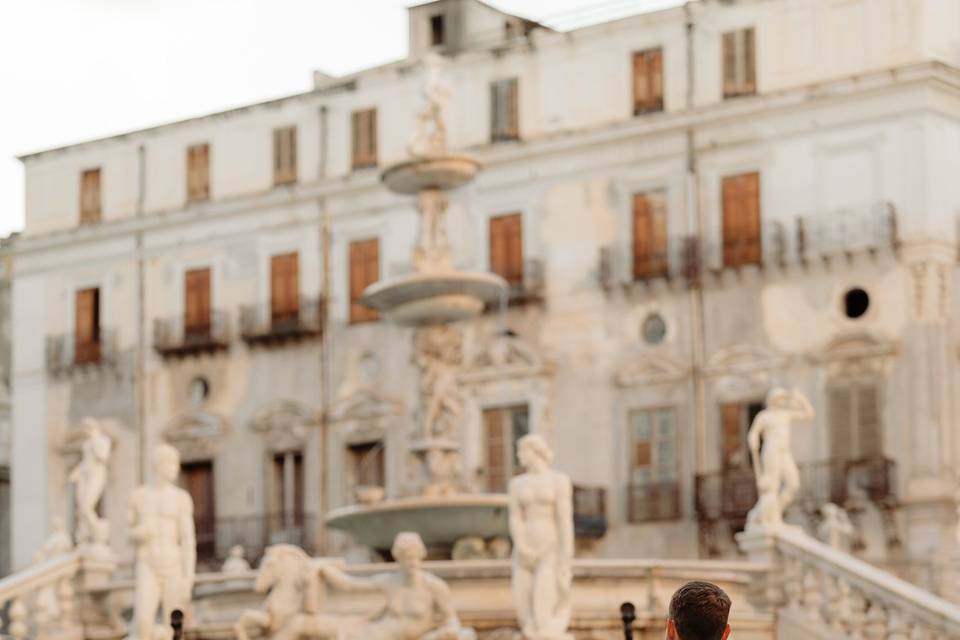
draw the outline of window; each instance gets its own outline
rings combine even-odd
[[[186,271],[184,278],[184,337],[188,339],[193,338],[205,338],[210,336],[211,326],[210,281],[210,268],[205,268]]]
[[[721,404],[721,441],[722,469],[748,469],[752,467],[747,440],[749,429],[755,417],[763,408],[762,402],[737,402]]]
[[[378,440],[370,442],[348,445],[348,452],[354,487],[376,486],[385,487],[385,464],[384,445],[382,441]]]
[[[491,84],[491,141],[493,142],[519,139],[518,83],[517,78],[509,78],[496,81]]]
[[[753,27],[723,34],[723,98],[730,98],[747,95],[752,95],[756,93],[755,69],[755,37]]]
[[[633,522],[679,517],[679,492],[677,468],[678,461],[675,411],[671,408],[633,410],[629,415],[629,454],[628,519]]]
[[[839,385],[833,384],[828,392],[828,417],[830,433],[830,456],[835,461],[844,461],[880,458],[883,454],[883,436],[881,426],[878,385],[870,380]]]
[[[97,362],[101,359],[100,297],[98,288],[90,288],[76,291],[75,298],[75,343],[74,356],[76,365]]]
[[[635,115],[663,110],[663,91],[662,48],[654,48],[633,54],[633,108]]]
[[[353,169],[376,167],[378,160],[377,153],[377,110],[373,108],[353,112],[351,121],[352,131],[352,165]]]
[[[483,416],[485,443],[487,492],[502,493],[506,491],[509,479],[521,471],[517,457],[517,444],[520,438],[529,433],[529,421],[527,404],[483,410]]]
[[[379,319],[379,312],[364,305],[361,301],[364,290],[370,285],[379,280],[379,239],[369,239],[350,243],[349,251],[349,275],[350,307],[349,316],[351,324],[372,321]]]
[[[445,16],[442,14],[431,16],[430,21],[431,46],[437,46],[445,44]]]
[[[299,276],[298,253],[276,255],[271,257],[270,303],[271,315],[271,326],[275,327],[297,322],[300,310],[299,299]]]
[[[297,132],[296,127],[286,127],[273,130],[273,157],[274,185],[280,185],[291,184],[297,182]]]
[[[188,147],[187,152],[187,201],[191,202],[207,200],[209,196],[209,144],[199,144]]]
[[[760,200],[760,182],[758,173],[754,172],[740,175],[725,177],[722,182],[723,238],[723,266],[728,267],[738,267],[752,264],[761,265],[762,249]]]
[[[197,553],[199,558],[211,559],[215,556],[216,548],[215,497],[214,487],[213,464],[211,460],[201,461],[181,464],[180,484],[185,489],[192,499],[196,534]]]
[[[279,530],[289,530],[303,526],[304,512],[304,475],[303,454],[298,451],[289,451],[272,455],[272,494],[271,498],[272,510],[270,521],[271,529],[275,532]]]
[[[489,218],[489,258],[490,270],[504,278],[512,288],[522,286],[524,280],[522,218],[520,212]]]
[[[100,168],[86,170],[82,172],[81,177],[80,212],[80,223],[83,224],[95,223],[101,221],[101,172]]]
[[[668,271],[667,252],[666,199],[664,191],[652,191],[633,195],[633,276],[635,280],[640,280],[667,275]]]

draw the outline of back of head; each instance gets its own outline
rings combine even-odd
[[[669,615],[675,626],[680,640],[721,640],[725,635],[731,602],[729,596],[718,586],[708,582],[694,581],[683,586],[674,593],[669,606]]]

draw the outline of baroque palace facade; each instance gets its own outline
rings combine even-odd
[[[756,498],[745,433],[772,386],[795,387],[811,399],[817,418],[792,433],[804,486],[789,518],[815,529],[827,501],[847,507],[857,528],[857,553],[930,584],[930,558],[952,549],[960,447],[954,286],[960,155],[960,5],[934,0],[707,0],[560,33],[472,0],[438,0],[409,10],[410,54],[403,60],[341,78],[316,73],[313,90],[268,102],[22,157],[26,175],[26,227],[11,245],[12,559],[23,567],[70,503],[67,475],[78,457],[81,418],[96,417],[115,443],[115,461],[100,510],[112,522],[113,548],[129,550],[124,524],[128,491],[147,475],[146,451],[165,440],[183,455],[183,482],[194,498],[200,558],[219,561],[238,542],[253,559],[273,540],[293,541],[317,553],[359,553],[342,534],[324,531],[322,513],[353,502],[371,484],[400,495],[410,483],[409,440],[419,400],[409,330],[385,323],[358,301],[364,286],[408,268],[417,229],[414,201],[383,189],[377,167],[402,159],[419,105],[423,55],[440,52],[452,91],[448,119],[450,147],[474,154],[486,168],[475,184],[452,196],[449,225],[456,267],[497,272],[512,285],[508,300],[465,328],[463,483],[474,490],[500,492],[515,470],[514,443],[526,432],[545,434],[574,484],[579,555],[602,557],[709,557],[736,554],[732,539]]]

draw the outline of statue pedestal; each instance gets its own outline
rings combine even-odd
[[[756,600],[758,605],[762,606],[777,605],[781,600],[782,563],[776,547],[776,535],[785,525],[777,527],[755,527],[736,534],[735,539],[740,549],[747,557],[750,562],[766,565],[772,568],[767,574],[766,579],[758,581],[750,594],[750,598]]]
[[[78,588],[79,614],[85,638],[120,638],[126,635],[126,628],[112,599],[111,583],[116,567],[116,560],[111,550],[104,545],[90,544],[79,548],[81,563]]]

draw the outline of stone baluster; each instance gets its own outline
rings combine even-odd
[[[28,612],[22,598],[16,598],[11,605],[9,613],[9,632],[13,640],[26,640],[28,631],[27,618]]]
[[[931,640],[932,635],[924,624],[918,621],[913,623],[910,629],[909,640]]]
[[[861,640],[864,636],[865,616],[866,600],[859,589],[851,588],[849,596],[847,600],[848,605],[845,622],[847,637],[853,640]]]
[[[878,601],[874,600],[869,603],[865,621],[864,636],[868,640],[884,640],[887,635],[887,615],[882,605]]]
[[[888,612],[887,631],[887,640],[909,640],[909,626],[907,623],[907,616],[900,608],[890,608]]]
[[[50,587],[44,586],[37,590],[35,593],[33,605],[33,619],[36,638],[44,638],[50,630],[52,621],[57,617],[55,597]]]
[[[821,606],[823,601],[822,592],[822,583],[819,569],[814,565],[809,565],[803,573],[803,579],[802,583],[803,593],[803,601],[804,609],[808,618],[813,621],[818,622],[822,620]]]
[[[803,590],[802,581],[803,568],[798,558],[791,556],[784,559],[785,566],[784,573],[784,591],[787,602],[787,606],[793,609],[797,609],[801,606],[802,590]]]
[[[849,593],[849,585],[837,575],[829,575],[826,579],[828,586],[826,594],[827,599],[825,609],[827,622],[831,630],[840,635],[844,629],[844,620],[849,616],[849,605],[848,601]]]
[[[75,624],[75,613],[76,609],[75,600],[75,591],[73,585],[72,577],[65,577],[61,579],[57,588],[58,604],[60,615],[60,627],[64,630],[70,630],[74,628]]]

